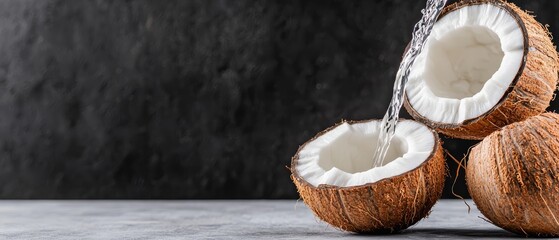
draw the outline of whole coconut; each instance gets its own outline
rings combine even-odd
[[[559,115],[554,113],[546,113],[506,126],[499,131],[494,132],[472,149],[467,167],[467,182],[469,191],[475,203],[481,212],[493,223],[498,226],[515,233],[532,236],[559,236],[559,159]]]

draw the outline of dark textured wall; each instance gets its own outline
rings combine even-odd
[[[396,70],[413,25],[419,18],[424,1],[390,0],[381,1],[361,0],[292,1],[276,0],[99,1],[83,0],[4,0],[0,5],[0,198],[297,198],[286,167],[297,147],[319,131],[343,119],[381,118],[387,107]],[[552,32],[559,32],[559,1],[516,1],[519,5],[536,13],[540,21],[551,25]],[[461,157],[472,142],[445,139],[445,146],[454,156]],[[455,191],[466,196],[463,179],[459,178]],[[444,196],[450,197],[451,177]],[[449,160],[453,177],[457,165]]]

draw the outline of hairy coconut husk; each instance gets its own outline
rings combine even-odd
[[[494,224],[507,230],[520,234],[532,236],[559,236],[559,159],[559,115],[554,113],[546,113],[505,127],[501,130],[494,132],[472,149],[469,158],[466,175],[469,192],[480,211]]]
[[[310,184],[304,179],[300,177],[296,169],[299,152],[305,145],[338,125],[321,132],[299,148],[296,155],[292,158],[291,169],[291,177],[296,186],[301,197],[306,204],[314,213],[318,217],[324,221],[341,230],[362,233],[389,233],[398,231],[409,227],[428,215],[432,207],[441,196],[444,185],[446,165],[440,140],[435,132],[431,131],[435,137],[435,146],[428,159],[423,162],[420,166],[406,173],[373,183],[351,187],[341,187],[329,185],[321,185],[317,187]],[[349,122],[351,124],[360,122]]]
[[[524,38],[524,58],[523,63],[508,90],[494,107],[483,115],[474,119],[470,119],[458,124],[449,124],[433,122],[419,114],[410,104],[406,98],[404,105],[407,110],[416,120],[420,121],[446,135],[452,137],[464,139],[479,140],[493,132],[509,124],[527,119],[528,117],[537,115],[545,111],[553,97],[554,92],[556,88],[558,76],[558,55],[551,39],[551,35],[547,29],[538,22],[532,16],[511,3],[495,0],[466,0],[447,6],[439,17],[466,6],[485,4],[492,4],[508,11],[517,21],[523,32]]]

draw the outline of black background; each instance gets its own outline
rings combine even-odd
[[[419,18],[425,1],[393,0],[314,0],[302,1],[270,0],[104,1],[0,0],[0,198],[298,198],[286,167],[298,146],[320,131],[343,119],[357,120],[382,117],[389,101],[395,73],[405,46],[410,39],[413,25]],[[559,32],[559,1],[549,0],[513,1],[536,14],[539,21],[550,26],[551,32]],[[460,159],[473,142],[445,139],[445,148]],[[444,197],[452,197],[451,186],[457,165],[448,159],[451,171]],[[468,196],[461,176],[454,189],[459,195]]]

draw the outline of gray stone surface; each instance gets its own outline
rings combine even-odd
[[[470,200],[472,211],[468,214],[468,208],[461,200],[441,200],[434,208],[430,216],[409,229],[398,234],[377,236],[352,234],[338,231],[315,218],[308,208],[301,202],[290,200],[235,200],[181,201],[90,201],[0,201],[0,237],[12,239],[304,239],[422,239],[445,238],[460,239],[475,238],[494,239],[523,237],[505,231],[490,224],[480,218],[480,214]]]

